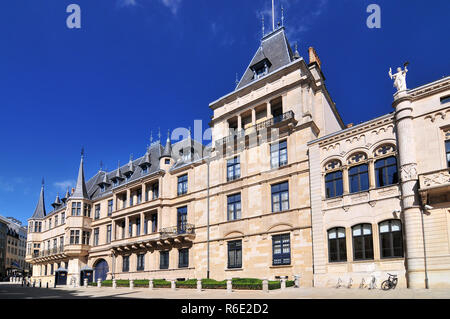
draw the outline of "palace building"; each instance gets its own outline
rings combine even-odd
[[[375,277],[380,284],[391,273],[399,274],[399,285],[413,287],[450,287],[450,76],[414,89],[397,92],[393,99],[393,113],[350,127],[345,126],[326,87],[321,62],[315,50],[309,47],[308,62],[289,44],[284,27],[279,27],[262,38],[260,45],[235,90],[211,103],[212,144],[208,148],[189,136],[173,145],[169,136],[166,143],[153,142],[141,157],[111,171],[100,170],[92,178],[85,180],[83,155],[80,162],[76,187],[62,198],[56,197],[52,212],[46,213],[43,184],[35,212],[29,220],[26,261],[33,265],[33,279],[44,283],[81,285],[84,279],[150,279],[211,278],[219,280],[237,277],[270,278],[299,275],[301,286],[335,286],[338,280],[357,286]]]

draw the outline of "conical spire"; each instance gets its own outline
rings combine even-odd
[[[172,147],[170,137],[170,131],[168,131],[168,135],[165,147],[163,153],[160,158],[167,157],[171,158],[172,152]]]
[[[67,201],[70,196],[69,187],[67,187],[67,189],[66,193],[62,199],[62,200],[64,203],[67,202]]]
[[[88,199],[88,194],[86,188],[84,173],[84,167],[83,163],[84,157],[84,151],[82,148],[80,165],[78,175],[77,182],[74,193],[73,193],[71,197],[75,199]]]
[[[61,201],[59,195],[59,194],[58,192],[54,203],[52,203],[53,208],[55,209],[59,206],[61,205]]]
[[[31,218],[34,219],[41,219],[45,217],[46,215],[45,205],[44,196],[44,179],[43,179],[39,198],[38,203],[36,207],[35,211]]]

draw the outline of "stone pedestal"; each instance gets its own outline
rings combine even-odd
[[[265,292],[269,292],[269,283],[268,279],[263,279],[262,284],[262,290]]]
[[[134,280],[130,280],[129,282],[129,286],[130,290],[133,290],[134,288]]]
[[[294,275],[294,285],[296,288],[300,288],[300,277],[302,277],[298,274],[296,275]]]
[[[117,288],[117,283],[116,279],[113,279],[112,282],[112,288],[115,289]]]
[[[153,279],[149,279],[149,290],[153,290],[154,286],[153,281]]]
[[[88,280],[86,277],[84,280],[84,287],[87,288],[88,286]]]
[[[176,285],[175,280],[171,280],[171,290],[175,291],[176,289]]]
[[[197,292],[201,292],[202,290],[202,283],[201,279],[198,279],[197,282]]]
[[[231,293],[232,291],[232,281],[231,279],[227,279],[227,293]]]
[[[286,277],[281,277],[281,288],[283,291],[286,287]]]
[[[97,287],[100,288],[101,288],[101,282],[102,284],[101,279],[98,279],[97,282]]]

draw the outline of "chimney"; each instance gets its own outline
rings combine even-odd
[[[349,123],[349,125],[348,123],[346,127],[349,128],[353,127],[354,124],[353,123]]]
[[[321,62],[317,54],[317,53],[313,47],[309,47],[309,64],[316,62],[319,67],[320,69],[321,67]]]
[[[73,194],[75,190],[76,189],[72,187],[71,191],[71,195],[73,195]]]

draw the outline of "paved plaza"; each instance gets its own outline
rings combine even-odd
[[[352,289],[342,288],[338,289],[332,288],[287,288],[284,290],[276,290],[268,292],[256,291],[234,291],[230,294],[225,290],[205,290],[198,292],[194,289],[178,289],[174,292],[169,289],[155,289],[151,291],[145,288],[138,288],[131,290],[129,288],[89,287],[70,288],[66,287],[54,288],[41,288],[23,287],[20,285],[8,283],[0,283],[0,299],[84,299],[91,298],[114,299],[130,298],[141,299],[256,299],[450,299],[450,289],[397,289],[390,291],[360,289],[356,288]]]

